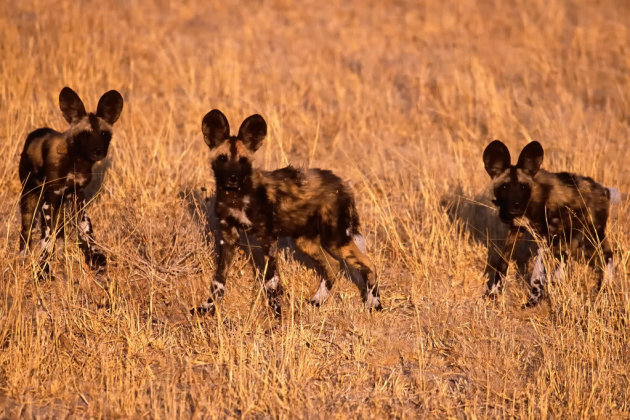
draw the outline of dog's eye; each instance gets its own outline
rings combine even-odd
[[[107,131],[101,131],[101,133],[100,133],[103,140],[108,141],[110,141],[112,136],[111,132]]]
[[[241,157],[239,160],[239,163],[243,165],[247,163],[248,161],[249,160],[245,157]]]
[[[222,154],[218,156],[218,161],[221,162],[227,162],[228,158],[226,154]]]
[[[508,188],[507,184],[504,184],[500,187],[501,191],[506,191]]]
[[[520,187],[522,191],[526,191],[528,187],[526,186],[528,185],[523,184],[522,183]]]

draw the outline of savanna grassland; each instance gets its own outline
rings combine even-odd
[[[0,25],[0,417],[210,418],[233,417],[312,418],[396,417],[465,418],[626,418],[630,417],[630,266],[629,198],[630,184],[630,5],[626,2],[505,1],[375,2],[343,1],[104,1],[2,0]],[[318,285],[317,275],[286,240],[281,252],[280,271],[286,290],[280,322],[270,314],[245,252],[232,266],[225,298],[216,317],[190,317],[187,310],[206,299],[214,268],[212,240],[207,240],[213,182],[200,128],[203,115],[213,107],[223,110],[235,131],[246,116],[260,112],[269,124],[269,135],[255,162],[268,170],[286,165],[330,168],[353,185],[370,254],[379,272],[384,311],[372,314],[364,309],[356,286],[341,277],[324,307],[314,308],[306,302]],[[489,180],[480,157],[485,146],[496,137],[506,142],[514,157],[529,140],[540,140],[546,152],[543,168],[583,173],[622,192],[622,202],[613,207],[608,231],[615,251],[616,278],[595,295],[592,271],[580,264],[570,264],[562,282],[551,284],[548,297],[538,308],[521,310],[529,290],[515,266],[511,269],[504,294],[495,302],[484,299],[486,258],[505,233],[490,202]],[[67,128],[58,107],[58,93],[66,84],[78,92],[91,112],[103,91],[118,89],[126,101],[106,160],[97,168],[105,177],[90,209],[97,239],[111,258],[107,275],[95,276],[84,264],[71,229],[65,248],[58,247],[54,281],[37,281],[34,271],[37,256],[18,259],[19,199],[18,159],[26,135],[37,127]]]

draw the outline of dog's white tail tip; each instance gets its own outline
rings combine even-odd
[[[611,204],[616,204],[621,202],[622,198],[620,193],[618,189],[613,187],[609,187],[608,189],[609,193],[610,201]]]
[[[361,252],[366,253],[367,251],[366,243],[365,239],[362,235],[358,234],[354,234],[352,239]]]

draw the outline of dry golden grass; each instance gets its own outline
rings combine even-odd
[[[515,155],[528,140],[539,139],[546,148],[545,168],[581,172],[623,192],[630,191],[630,48],[628,2],[500,1],[383,2],[270,0],[237,5],[216,1],[103,1],[5,0],[0,6],[0,215],[0,417],[286,417],[628,418],[630,410],[630,365],[629,200],[614,207],[609,230],[615,250],[617,278],[595,297],[589,270],[574,263],[562,283],[551,286],[549,299],[535,310],[520,310],[528,292],[525,283],[512,273],[504,295],[495,304],[482,299],[488,240],[501,239],[495,211],[490,206],[481,153],[491,139],[504,139]],[[213,272],[212,247],[204,245],[203,187],[213,189],[206,148],[200,133],[201,117],[214,106],[224,111],[235,129],[245,116],[261,112],[270,126],[269,137],[257,156],[257,166],[273,169],[288,164],[330,168],[353,183],[370,253],[380,274],[385,311],[372,315],[362,308],[356,287],[340,278],[329,301],[319,310],[305,303],[318,285],[313,271],[295,261],[292,251],[285,250],[279,267],[288,292],[281,324],[271,318],[245,257],[235,262],[219,316],[191,320],[186,311],[206,298]],[[97,237],[111,256],[108,276],[96,279],[84,266],[73,235],[58,253],[55,282],[37,282],[33,275],[31,258],[21,265],[17,255],[19,217],[17,162],[26,134],[39,126],[66,127],[56,102],[63,85],[74,87],[92,111],[103,91],[118,88],[126,102],[113,139],[106,178],[90,212]]]

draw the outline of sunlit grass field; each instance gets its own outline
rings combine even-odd
[[[209,418],[628,418],[630,414],[630,286],[629,277],[630,6],[627,2],[501,1],[382,2],[265,0],[253,2],[185,1],[4,1],[0,22],[0,417]],[[203,115],[213,107],[223,110],[235,131],[246,116],[260,112],[269,124],[269,134],[254,163],[261,168],[320,167],[332,170],[353,185],[369,253],[379,273],[384,312],[371,313],[364,309],[356,286],[340,277],[327,304],[318,309],[306,303],[320,281],[285,239],[279,269],[286,290],[282,320],[273,319],[245,251],[231,268],[226,297],[215,317],[189,317],[188,310],[206,300],[214,269],[212,241],[206,235],[214,184],[200,128]],[[538,139],[545,148],[544,169],[576,171],[622,191],[622,202],[613,207],[608,231],[615,251],[616,278],[596,295],[592,271],[577,263],[569,264],[563,281],[550,286],[548,297],[538,308],[521,310],[529,292],[523,276],[512,266],[504,293],[495,303],[483,299],[487,253],[499,245],[505,232],[490,201],[489,180],[480,157],[486,145],[495,138],[505,141],[515,158],[527,142]],[[58,108],[58,92],[66,85],[75,89],[92,112],[100,95],[117,88],[126,100],[107,158],[96,169],[105,176],[89,210],[97,239],[110,258],[108,274],[96,277],[83,263],[74,232],[68,228],[65,248],[58,246],[54,281],[37,281],[34,270],[38,252],[22,261],[18,258],[19,198],[18,159],[27,133],[45,125],[62,131],[68,127]]]

